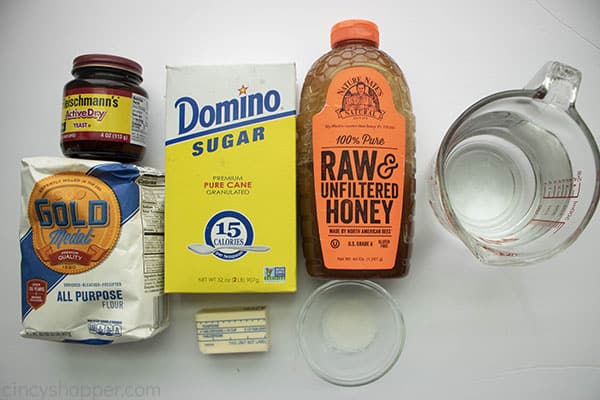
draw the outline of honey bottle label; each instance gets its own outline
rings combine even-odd
[[[403,201],[406,125],[404,116],[396,110],[390,85],[384,76],[375,69],[366,67],[357,67],[346,69],[336,74],[330,83],[324,108],[312,118],[312,132],[315,194],[318,229],[325,267],[329,269],[356,270],[386,270],[394,267],[400,237]]]

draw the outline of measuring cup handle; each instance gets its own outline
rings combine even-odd
[[[575,106],[577,93],[581,80],[581,72],[574,68],[565,64],[556,61],[552,61],[545,64],[525,87],[525,89],[530,89],[536,91],[535,98],[540,100],[566,110]]]

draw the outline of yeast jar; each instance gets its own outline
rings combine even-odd
[[[68,157],[116,161],[125,162],[133,162],[141,160],[144,154],[148,124],[148,94],[140,85],[142,81],[142,66],[133,60],[118,56],[102,54],[87,54],[76,57],[73,61],[72,74],[74,78],[64,86],[62,121],[61,146],[64,155]]]
[[[376,24],[364,20],[348,20],[334,25],[331,31],[331,50],[316,61],[307,74],[302,90],[299,116],[297,121],[298,141],[298,172],[302,226],[303,248],[308,271],[312,276],[334,278],[379,278],[404,276],[408,272],[412,238],[415,183],[415,124],[408,87],[402,72],[392,58],[379,49],[379,32]]]

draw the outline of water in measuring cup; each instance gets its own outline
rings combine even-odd
[[[484,241],[496,244],[529,241],[547,233],[555,227],[554,221],[567,206],[569,199],[547,199],[544,195],[544,183],[572,176],[571,163],[563,145],[553,133],[541,128],[519,114],[511,112],[489,112],[471,119],[462,125],[456,135],[455,147],[449,152],[444,165],[447,194],[453,209],[462,226],[472,235]],[[552,219],[539,218],[542,213],[546,213],[551,208],[556,211]]]

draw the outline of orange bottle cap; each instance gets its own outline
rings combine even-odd
[[[335,47],[339,43],[348,40],[367,40],[373,43],[378,47],[379,45],[379,33],[378,26],[373,22],[366,20],[356,19],[352,19],[339,22],[334,25],[331,30],[331,48]]]

